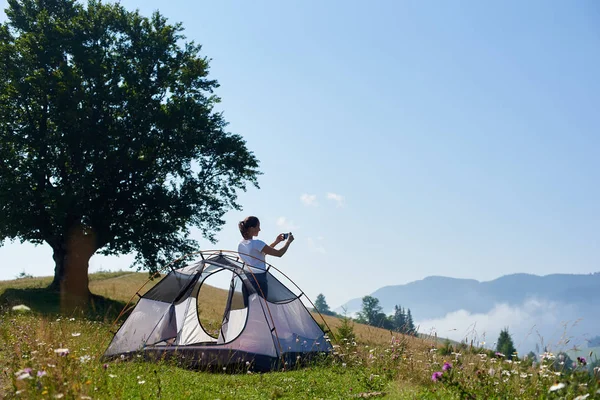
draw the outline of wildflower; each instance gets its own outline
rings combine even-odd
[[[573,399],[574,400],[584,400],[588,398],[589,397],[589,393],[587,394],[578,396]]]
[[[40,369],[37,373],[37,376],[40,377],[46,376],[48,374],[45,371],[41,370]]]
[[[85,356],[81,356],[79,359],[81,363],[85,363],[91,360],[91,357],[88,355],[83,355]]]
[[[566,387],[566,384],[564,383],[556,383],[549,388],[549,392],[552,392],[557,391]]]
[[[105,369],[107,369],[109,365],[106,363],[104,364],[103,365],[103,369],[107,370]]]
[[[18,375],[16,379],[19,380],[29,379],[31,378],[31,374],[28,372],[22,372],[22,373]]]
[[[59,399],[64,397],[64,394],[60,393],[55,395],[54,394],[54,398]]]
[[[69,349],[63,348],[58,348],[60,349],[56,349],[53,351],[61,356],[67,356],[69,353]]]
[[[16,372],[15,371],[15,375],[22,375],[24,373],[31,374],[32,369],[30,368],[25,368],[23,369]]]
[[[75,321],[75,318],[70,318],[69,321]]]
[[[30,311],[32,310],[27,306],[23,304],[18,305],[14,306],[12,308],[13,311],[21,312],[25,312]]]
[[[115,378],[118,376],[113,374],[109,374],[107,375],[111,378]]]
[[[443,365],[442,370],[444,371],[448,371],[452,369],[452,364],[447,362],[446,361]]]
[[[70,335],[73,337],[77,337],[81,335],[81,333],[77,332],[75,332]]]
[[[138,381],[138,384],[143,385],[141,384],[145,384],[146,381],[145,380],[142,380]]]
[[[505,357],[505,355],[503,353],[497,352],[494,354],[498,357]]]
[[[346,368],[345,367],[348,365],[346,363],[342,363],[342,367]]]
[[[586,361],[585,357],[581,356],[582,357],[577,357],[577,361],[583,366],[586,366],[587,365],[587,361]]]
[[[433,382],[437,382],[441,380],[443,373],[438,371],[433,373],[431,378]]]

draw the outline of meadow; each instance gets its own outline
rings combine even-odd
[[[325,316],[326,322],[332,329],[335,353],[302,368],[268,373],[255,373],[251,369],[230,373],[189,370],[168,362],[151,363],[140,360],[102,362],[101,357],[112,337],[113,319],[147,279],[146,273],[113,272],[90,274],[90,289],[94,295],[92,310],[84,315],[64,315],[59,313],[58,296],[44,289],[52,278],[28,278],[0,282],[0,395],[8,399],[152,399],[156,398],[183,399],[337,399],[360,398],[418,399],[589,399],[600,398],[600,371],[588,370],[585,359],[579,359],[572,372],[564,369],[552,353],[542,354],[538,362],[519,357],[510,360],[507,356],[465,344],[450,343],[429,335],[409,336],[355,323],[347,319]],[[213,288],[205,297],[205,312],[201,317],[208,323],[217,321],[220,316],[218,305],[226,294],[222,289]],[[12,310],[18,304],[26,305],[30,311]],[[151,282],[143,288],[147,291],[155,282]]]

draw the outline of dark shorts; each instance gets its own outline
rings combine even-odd
[[[268,292],[267,273],[254,273],[253,275],[249,274],[248,278],[251,283],[254,287],[259,295],[260,297],[268,298]]]

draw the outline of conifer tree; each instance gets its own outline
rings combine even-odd
[[[516,351],[513,342],[512,338],[508,331],[508,328],[506,328],[501,331],[497,342],[496,351],[504,355],[508,359],[512,359],[513,355]]]
[[[407,310],[406,319],[406,325],[407,325],[406,329],[406,333],[412,335],[416,334],[415,333],[415,328],[412,316],[410,309]]]
[[[335,314],[331,311],[329,306],[326,301],[325,297],[321,292],[316,298],[314,305],[316,310],[322,314],[328,315],[332,315]]]

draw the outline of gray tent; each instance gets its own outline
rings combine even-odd
[[[282,368],[310,358],[317,354],[330,352],[332,347],[328,338],[300,300],[304,294],[296,295],[271,273],[277,269],[270,265],[267,274],[268,291],[266,300],[262,297],[263,292],[250,271],[234,252],[205,253],[203,260],[172,271],[140,298],[136,306],[117,332],[103,356],[108,357],[139,355],[152,359],[176,357],[190,367],[230,367],[243,366],[259,372]],[[198,301],[198,295],[206,279],[217,272],[225,272],[232,278],[222,323],[218,332],[209,333],[210,329],[202,325],[202,303]]]

